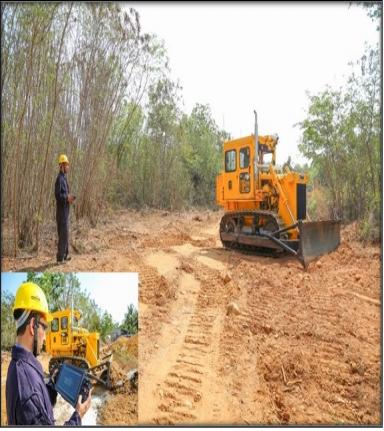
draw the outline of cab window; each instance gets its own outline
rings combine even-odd
[[[247,168],[249,167],[250,157],[250,152],[249,147],[245,147],[240,149],[239,158],[240,156],[240,168]]]
[[[65,316],[61,318],[61,329],[64,330],[68,328],[68,318],[69,317]]]
[[[232,172],[236,170],[236,150],[230,150],[225,152],[225,171],[228,172]]]
[[[51,331],[53,332],[57,332],[59,329],[59,320],[58,318],[54,318],[51,323]]]
[[[250,191],[250,176],[248,172],[242,172],[244,173],[240,173],[240,193],[249,193]]]

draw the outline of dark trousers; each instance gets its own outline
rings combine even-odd
[[[68,221],[68,217],[61,217],[57,216],[57,221],[58,241],[58,245],[57,260],[60,261],[67,258],[68,252],[69,227]]]

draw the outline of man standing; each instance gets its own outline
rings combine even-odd
[[[8,370],[6,385],[6,404],[8,425],[55,425],[53,410],[57,396],[53,381],[45,382],[43,370],[41,364],[36,358],[40,352],[45,338],[45,334],[50,318],[45,294],[39,286],[29,281],[21,285],[16,294],[13,312],[16,324],[17,337],[16,342],[12,349],[12,358]],[[78,402],[75,410],[70,418],[64,425],[79,426],[82,418],[91,406],[91,395],[84,403]]]
[[[69,210],[69,205],[73,203],[76,197],[70,194],[66,175],[69,170],[69,162],[66,155],[62,154],[59,158],[59,166],[60,170],[55,183],[56,212],[56,216],[58,235],[58,242],[57,263],[60,264],[71,258],[68,255],[68,242],[69,234],[68,230]]]

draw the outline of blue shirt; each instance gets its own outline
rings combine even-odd
[[[57,209],[58,211],[67,213],[69,210],[69,204],[67,199],[68,197],[69,192],[69,188],[66,176],[63,172],[59,172],[59,173],[56,179],[55,186],[55,196],[57,205]]]
[[[8,425],[55,425],[53,413],[53,406],[56,403],[57,393],[54,388],[53,382],[45,383],[43,370],[39,361],[34,357],[33,353],[28,351],[20,345],[15,345],[12,349],[12,358],[8,370],[6,385],[6,402]],[[64,425],[73,426],[77,426],[81,425],[81,419],[77,411],[74,411],[70,419]]]

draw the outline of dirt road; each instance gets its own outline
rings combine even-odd
[[[277,259],[242,254],[222,248],[217,233],[221,212],[195,212],[182,213],[121,211],[113,215],[108,222],[95,229],[72,226],[72,245],[78,252],[69,263],[59,268],[65,271],[139,271],[140,288],[139,410],[139,424],[380,424],[380,315],[381,311],[380,282],[380,250],[378,246],[363,245],[355,240],[354,225],[343,229],[341,245],[337,251],[311,264],[306,272],[299,263],[290,257]],[[46,239],[46,247],[38,258],[3,260],[3,270],[44,270],[50,263],[55,241]]]
[[[344,230],[342,244],[338,250],[314,263],[306,271],[292,258],[275,259],[242,254],[222,249],[217,237],[218,216],[205,213],[198,222],[193,217],[176,219],[173,226],[183,227],[184,235],[169,235],[165,241],[158,236],[146,250],[140,270],[140,366],[139,423],[270,424],[284,423],[305,424],[337,424],[378,423],[380,418],[380,253],[378,248],[361,245],[353,240],[355,236],[353,225]]]

